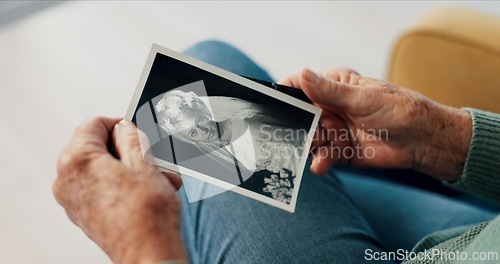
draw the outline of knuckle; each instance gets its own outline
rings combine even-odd
[[[99,123],[101,123],[103,118],[105,117],[102,116],[93,116],[88,118],[82,123],[86,124],[90,124],[93,125]]]
[[[75,159],[73,155],[66,152],[64,152],[60,154],[57,161],[57,169],[58,175],[63,175],[67,173],[73,166],[74,168]]]
[[[353,69],[349,67],[343,67],[345,68],[340,68],[338,71],[343,74],[348,75],[359,75],[359,73]]]
[[[351,81],[351,74],[348,72],[343,72],[341,77],[341,81],[345,83],[349,83],[350,85]]]
[[[53,195],[56,200],[62,207],[67,208],[69,203],[67,192],[68,192],[68,188],[67,184],[59,179],[56,179],[53,184],[52,187],[52,191]]]
[[[359,74],[359,72],[351,68],[348,68],[350,73],[358,76],[361,76],[361,74]]]
[[[148,137],[143,131],[139,130],[137,130],[138,132],[138,139],[140,147],[145,151],[149,150],[151,145]]]
[[[350,84],[356,85],[360,85],[360,79],[361,79],[360,75],[353,73],[351,73],[350,76]]]
[[[78,125],[75,130],[75,133],[77,133],[81,131],[85,131],[87,129],[92,127],[96,127],[103,123],[103,120],[106,118],[102,116],[93,116],[87,118]]]
[[[76,131],[79,131],[86,127],[87,127],[96,123],[99,122],[100,118],[96,116],[92,116],[94,117],[89,117],[87,118],[77,126]]]
[[[345,81],[347,83],[355,85],[359,85],[359,80],[361,76],[355,70],[351,68],[344,68],[342,72],[343,78]]]
[[[385,84],[381,84],[380,86],[383,91],[387,93],[394,93],[397,89],[397,87],[392,85],[388,83],[383,83]]]
[[[354,73],[356,72],[353,70],[353,69],[349,67],[345,67],[344,69],[343,67],[343,71],[344,71],[349,74]]]
[[[123,143],[129,147],[131,147],[129,146],[135,147],[139,146],[141,133],[138,129],[130,127],[128,127],[123,129],[118,130],[120,131],[116,134],[117,140],[118,140]]]
[[[54,196],[59,203],[62,203],[60,202],[62,199],[62,192],[61,183],[59,179],[56,179],[52,185],[52,192]]]
[[[127,142],[126,146],[128,147],[130,151],[140,151],[141,147],[141,142],[140,138],[136,135],[132,134],[128,134],[125,138],[126,143]]]
[[[88,164],[89,160],[85,153],[73,153],[69,151],[63,151],[59,156],[57,162],[57,169],[58,177],[63,177],[69,174],[80,171]]]

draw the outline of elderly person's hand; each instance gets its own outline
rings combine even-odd
[[[65,209],[68,216],[77,225],[94,241],[102,248],[115,263],[157,263],[162,260],[183,260],[187,259],[180,233],[180,207],[175,191],[183,184],[176,175],[162,173],[154,166],[144,160],[136,127],[131,122],[105,118],[93,118],[81,124],[76,130],[68,145],[62,152],[58,161],[58,176],[53,186],[53,191],[57,200]],[[108,150],[107,144],[111,141],[117,153],[115,158]]]
[[[288,78],[281,83],[302,89],[315,104],[323,108],[323,113],[313,146],[312,171],[318,174],[325,174],[330,166],[339,163],[380,168],[410,168],[449,181],[457,180],[462,172],[471,139],[472,127],[471,118],[468,112],[438,104],[415,92],[380,81],[364,77],[349,69],[332,70],[319,75],[305,68],[300,74]]]

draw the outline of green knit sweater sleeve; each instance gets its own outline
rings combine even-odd
[[[500,115],[470,108],[463,108],[471,114],[473,123],[473,133],[471,143],[464,167],[464,171],[460,179],[451,185],[458,189],[487,198],[500,203]]]

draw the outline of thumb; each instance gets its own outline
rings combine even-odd
[[[141,168],[144,164],[144,151],[141,149],[144,148],[143,143],[144,139],[141,139],[140,135],[135,125],[131,121],[123,120],[115,125],[113,132],[113,142],[119,159],[127,166],[133,168]]]
[[[335,81],[329,78],[317,74],[306,68],[301,71],[299,82],[302,89],[306,94],[314,103],[325,106],[329,106],[341,109],[342,110],[348,112],[352,111],[355,107],[360,105],[360,103],[366,103],[362,89],[356,86],[340,82]]]

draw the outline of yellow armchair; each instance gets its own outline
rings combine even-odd
[[[406,33],[401,36],[394,47],[387,77],[388,81],[397,85],[415,90],[440,103],[457,107],[468,106],[500,113],[500,18],[495,17],[457,7],[446,7],[431,12]]]

